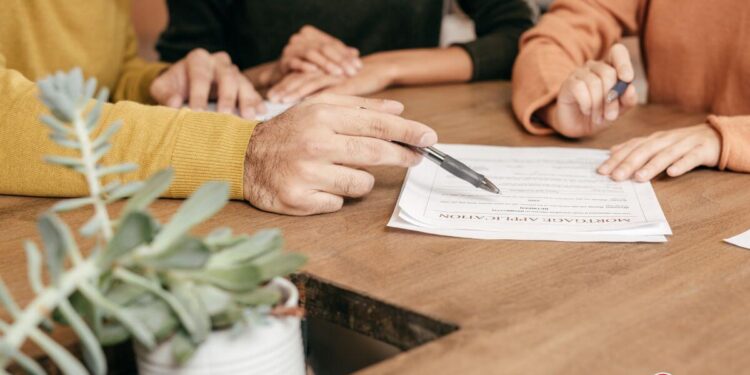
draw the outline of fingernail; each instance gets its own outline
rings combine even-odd
[[[617,170],[611,174],[613,179],[618,181],[623,180],[626,176],[625,177],[625,172],[621,170]]]
[[[352,76],[356,75],[357,71],[354,67],[348,66],[347,65],[346,70],[347,75]]]
[[[614,121],[617,117],[617,111],[613,109],[606,111],[606,116],[607,120],[612,121]]]
[[[646,180],[647,175],[645,171],[641,170],[640,170],[635,173],[635,179],[640,182]]]
[[[438,142],[437,141],[437,137],[436,133],[432,132],[429,132],[424,134],[421,138],[419,143],[418,146],[423,147],[428,147],[433,145]]]
[[[610,167],[606,165],[603,165],[599,167],[597,171],[600,174],[605,175],[609,174],[610,170]]]
[[[395,113],[401,113],[404,109],[404,105],[400,102],[394,100],[390,100],[386,99],[383,104],[384,104],[384,110]]]

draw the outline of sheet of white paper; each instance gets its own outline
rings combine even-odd
[[[607,152],[603,150],[560,148],[519,148],[455,145],[440,145],[439,148],[484,174],[500,188],[502,195],[494,195],[475,188],[426,160],[409,171],[399,199],[397,221],[392,220],[392,226],[417,228],[434,233],[476,238],[513,238],[548,239],[595,241],[619,241],[624,236],[639,236],[635,241],[665,241],[664,235],[671,231],[649,183],[615,182],[595,172],[596,167],[607,158]],[[562,233],[566,236],[550,236]]]
[[[284,112],[296,103],[275,103],[267,101],[264,101],[267,111],[266,113],[261,115],[257,115],[255,119],[259,121],[267,121],[276,116]],[[216,111],[216,103],[209,103],[207,107],[207,111]]]
[[[588,233],[534,233],[496,232],[442,229],[428,228],[413,224],[408,222],[399,216],[400,211],[397,206],[387,225],[390,227],[436,235],[474,239],[493,240],[525,240],[548,241],[577,242],[667,242],[666,236],[660,235],[631,235],[598,233],[594,232]]]
[[[750,230],[747,231],[733,237],[724,240],[724,241],[729,243],[746,249],[750,249]]]

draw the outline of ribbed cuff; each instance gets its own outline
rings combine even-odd
[[[721,144],[721,149],[719,162],[717,166],[719,170],[726,170],[730,156],[732,149],[729,137],[725,137],[726,130],[722,128],[722,123],[719,117],[715,115],[709,115],[707,118],[707,123],[715,129],[720,135],[722,139]]]
[[[169,195],[174,196],[186,196],[190,194],[206,181],[227,181],[230,185],[230,199],[243,199],[243,182],[245,154],[251,136],[257,122],[246,121],[235,116],[203,112],[189,112],[184,116],[171,159],[171,164],[175,171],[175,178],[170,188]]]

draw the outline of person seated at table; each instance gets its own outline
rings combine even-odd
[[[194,48],[204,48],[210,51],[226,51],[259,89],[269,89],[266,96],[273,102],[293,102],[321,90],[343,94],[362,95],[377,92],[394,85],[412,85],[494,79],[509,79],[513,62],[517,53],[518,39],[522,32],[532,26],[533,11],[526,0],[458,0],[462,8],[474,21],[478,39],[444,48],[438,47],[445,0],[391,0],[369,1],[334,0],[319,1],[297,0],[280,2],[244,0],[232,1],[168,0],[169,23],[156,47],[164,61],[177,61]]]
[[[260,209],[287,214],[302,215],[336,211],[342,207],[344,197],[361,197],[373,188],[373,176],[359,168],[378,165],[411,166],[421,159],[416,152],[391,142],[398,141],[417,146],[429,146],[437,141],[437,134],[427,126],[398,116],[404,107],[399,102],[325,94],[306,100],[275,119],[261,124],[245,119],[252,117],[257,95],[226,54],[194,50],[174,64],[147,63],[136,56],[137,46],[129,15],[130,3],[126,0],[71,0],[67,1],[13,0],[0,7],[0,130],[0,194],[44,196],[78,196],[86,193],[86,182],[76,173],[43,163],[43,155],[59,153],[61,149],[48,138],[48,129],[38,121],[45,111],[33,81],[55,72],[80,66],[86,76],[95,76],[101,85],[111,87],[113,104],[105,104],[95,136],[108,124],[120,118],[125,124],[114,139],[112,149],[103,160],[104,164],[137,162],[141,170],[126,175],[124,181],[145,179],[156,171],[171,166],[176,176],[167,197],[186,197],[205,181],[227,181],[233,199],[244,199]],[[214,90],[220,103],[230,110],[238,106],[245,118],[230,115],[139,104],[134,102],[166,104],[177,100],[202,105]]]
[[[637,94],[632,84],[618,100],[606,103],[607,93],[619,79],[630,83],[635,77],[627,49],[617,42],[625,35],[639,35],[647,71],[650,102],[676,105],[686,110],[712,113],[702,124],[683,128],[656,132],[612,147],[610,158],[598,168],[598,172],[615,180],[647,181],[665,171],[668,176],[679,176],[699,166],[750,173],[750,86],[747,79],[750,74],[750,54],[745,52],[748,42],[750,1],[720,0],[708,2],[680,2],[637,0],[557,0],[535,28],[522,35],[520,54],[515,64],[513,78],[513,107],[518,118],[528,131],[535,134],[559,133],[568,137],[585,137],[607,129],[620,115],[637,104]]]

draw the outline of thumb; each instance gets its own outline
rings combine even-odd
[[[607,62],[614,67],[617,72],[618,79],[627,82],[632,82],[634,79],[634,71],[629,51],[622,43],[617,43],[611,48],[607,58]]]

